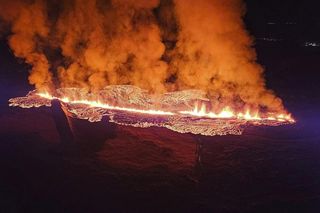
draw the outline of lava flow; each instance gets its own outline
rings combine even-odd
[[[198,117],[202,117],[220,119],[241,119],[249,121],[256,120],[254,121],[265,120],[275,120],[279,122],[285,122],[294,123],[295,121],[290,114],[269,115],[268,117],[260,117],[258,112],[251,114],[249,110],[244,113],[241,112],[237,114],[229,107],[225,107],[220,113],[207,112],[205,103],[199,108],[197,103],[192,111],[184,111],[174,112],[166,111],[151,109],[146,110],[142,109],[114,106],[98,101],[82,99],[70,100],[70,98],[66,97],[61,98],[53,96],[48,93],[37,93],[38,96],[42,97],[50,100],[57,99],[64,103],[71,104],[82,104],[86,105],[90,107],[94,107],[112,110],[122,111],[136,113],[155,115],[175,115],[179,114],[193,116]]]
[[[99,101],[90,100],[82,99],[71,100],[67,97],[60,98],[58,97],[53,96],[48,93],[37,93],[38,96],[51,100],[57,99],[58,100],[64,103],[71,104],[81,104],[86,105],[90,107],[96,108],[100,108],[112,110],[129,112],[136,113],[146,114],[155,115],[173,115],[176,113],[157,110],[152,110],[154,109],[147,110],[131,108],[117,106],[113,106]]]
[[[294,123],[295,121],[290,114],[284,114],[261,113],[257,111],[252,114],[249,109],[244,112],[237,112],[230,107],[225,107],[219,112],[212,112],[208,110],[206,104],[199,102],[199,94],[195,91],[184,91],[168,93],[159,98],[154,98],[138,88],[131,86],[110,86],[96,94],[83,92],[81,89],[71,88],[66,88],[57,90],[57,97],[47,93],[39,93],[35,91],[30,92],[27,96],[10,99],[10,106],[18,106],[24,108],[47,106],[51,106],[51,101],[55,99],[60,101],[67,109],[73,117],[88,120],[92,122],[96,122],[101,121],[103,116],[109,116],[109,121],[122,125],[129,125],[143,128],[152,126],[165,127],[178,132],[209,135],[241,134],[245,126],[252,125],[264,125],[275,126]],[[108,100],[113,103],[109,105]],[[161,110],[157,107],[161,105]],[[187,93],[189,97],[185,97]]]

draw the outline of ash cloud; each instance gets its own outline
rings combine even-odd
[[[29,78],[30,83],[40,90],[51,90],[62,87],[79,87],[91,90],[99,90],[107,85],[124,84],[134,85],[147,90],[151,93],[159,93],[187,89],[200,89],[205,91],[211,100],[213,108],[219,108],[227,104],[235,107],[266,108],[273,110],[284,110],[281,101],[271,91],[266,89],[263,74],[263,69],[256,61],[256,54],[252,46],[252,39],[246,30],[242,18],[245,13],[245,6],[241,0],[201,0],[197,1],[185,0],[62,0],[32,0],[24,1],[14,0],[8,1],[0,0],[0,17],[2,25],[9,26],[10,30],[8,41],[16,56],[25,59],[26,63],[33,65]]]

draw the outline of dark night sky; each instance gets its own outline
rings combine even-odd
[[[308,39],[313,41],[320,39],[320,24],[319,1],[313,0],[302,1],[300,0],[280,0],[246,0],[247,8],[246,23],[249,31],[257,37],[262,36],[275,35],[283,39],[301,40]],[[267,23],[275,23],[274,25]],[[294,23],[292,24],[285,24],[287,23]]]
[[[245,0],[250,16],[259,22],[263,21],[268,22],[275,22],[288,21],[292,22],[305,23],[311,21],[320,22],[319,8],[318,6],[320,1],[312,0],[303,1],[299,0],[280,0],[282,1],[276,0]]]

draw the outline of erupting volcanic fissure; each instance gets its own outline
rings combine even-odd
[[[167,93],[160,96],[151,95],[137,87],[125,85],[107,86],[98,92],[89,92],[84,89],[70,88],[61,88],[56,91],[57,97],[47,93],[43,93],[35,91],[30,92],[27,96],[10,99],[10,106],[19,106],[25,108],[45,106],[51,106],[51,101],[56,99],[61,102],[68,112],[68,116],[84,119],[94,122],[101,121],[103,116],[108,116],[110,121],[122,125],[129,125],[137,127],[150,127],[152,126],[165,127],[178,132],[209,135],[241,134],[245,126],[252,125],[267,125],[276,126],[295,122],[290,114],[278,114],[267,112],[252,112],[248,109],[244,112],[235,110],[230,107],[226,107],[219,112],[208,111],[207,107],[211,102],[203,96],[203,92],[196,90],[189,90]]]
[[[95,121],[101,120],[102,116],[109,115],[111,121],[122,124],[141,126],[159,125],[182,132],[210,135],[225,134],[238,132],[245,123],[275,125],[295,122],[283,106],[282,101],[266,88],[263,76],[263,69],[256,61],[256,54],[252,46],[252,39],[246,30],[242,18],[246,12],[242,0],[91,0],[14,0],[0,2],[0,17],[2,29],[8,31],[8,42],[16,57],[22,58],[32,66],[29,78],[30,83],[36,86],[36,91],[31,92],[25,97],[10,99],[10,105],[25,107],[49,105],[52,99],[58,99],[67,107],[69,112],[77,117]],[[140,115],[139,122],[135,121],[129,114]]]

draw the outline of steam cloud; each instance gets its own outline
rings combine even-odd
[[[276,111],[283,110],[282,102],[271,91],[266,89],[262,67],[256,63],[256,55],[252,45],[252,39],[246,31],[242,18],[245,12],[245,8],[241,0],[92,0],[0,0],[0,18],[4,27],[11,31],[8,37],[9,44],[17,57],[25,59],[27,63],[33,66],[28,80],[40,90],[48,90],[61,87],[78,87],[98,90],[108,85],[121,84],[131,84],[156,93],[186,89],[200,89],[205,90],[212,101],[213,109],[227,104],[236,107],[265,108]]]

